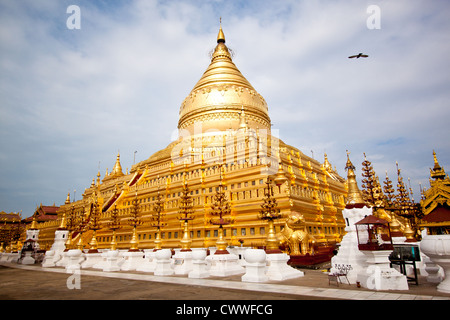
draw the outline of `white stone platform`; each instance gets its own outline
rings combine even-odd
[[[227,254],[213,254],[206,257],[206,259],[210,264],[211,266],[209,270],[210,276],[224,277],[228,276],[241,274],[245,273],[245,269],[240,265],[238,256],[234,254],[229,253]]]

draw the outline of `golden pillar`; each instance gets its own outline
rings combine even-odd
[[[181,251],[191,251],[190,247],[192,242],[189,235],[188,226],[188,221],[193,220],[193,201],[188,188],[187,182],[184,178],[184,182],[183,191],[180,199],[180,203],[179,214],[178,219],[183,222],[183,237],[180,242],[182,247]]]
[[[188,222],[186,220],[184,223],[184,228],[183,237],[181,241],[181,247],[182,247],[181,251],[191,251],[190,247],[192,242],[192,241],[189,236],[188,226]]]
[[[269,227],[268,234],[266,240],[266,253],[279,253],[283,252],[279,248],[279,242],[276,237],[274,227],[274,220],[281,217],[280,211],[277,207],[277,203],[274,197],[273,188],[271,180],[268,178],[266,182],[266,186],[264,192],[265,198],[262,200],[265,202],[261,205],[261,209],[259,215],[258,214],[259,219],[268,221]]]
[[[211,218],[210,221],[211,224],[219,226],[218,235],[219,237],[216,243],[217,250],[216,248],[215,254],[226,254],[230,253],[226,250],[228,243],[224,238],[223,233],[223,226],[233,223],[233,218],[227,218],[231,213],[231,208],[228,202],[223,190],[222,177],[222,165],[220,165],[220,183],[215,195],[214,200],[211,206],[211,210],[210,214],[218,218]]]
[[[115,204],[114,207],[111,211],[110,216],[110,220],[107,225],[108,229],[112,230],[112,239],[110,245],[110,249],[114,251],[115,250],[117,249],[116,232],[116,230],[121,228],[121,224],[119,219],[118,212],[119,212]]]
[[[161,195],[159,191],[158,192],[155,204],[153,208],[154,213],[151,218],[153,227],[156,227],[157,231],[157,233],[156,238],[154,242],[155,246],[154,251],[160,250],[162,247],[161,232],[161,228],[165,226],[166,225],[165,221],[164,223],[165,215],[163,211],[164,209],[164,202]]]
[[[139,251],[138,247],[139,241],[138,243],[137,229],[135,225],[133,228],[132,238],[130,242],[130,247],[129,251]]]
[[[139,217],[139,204],[137,196],[137,190],[133,201],[132,202],[133,207],[132,208],[132,216],[129,220],[129,223],[133,228],[132,238],[130,242],[130,247],[129,252],[138,251],[139,251],[138,246],[139,244],[137,232],[137,226],[141,225],[142,221]]]
[[[91,205],[91,212],[90,216],[89,229],[93,231],[93,234],[91,239],[89,243],[90,247],[88,253],[98,253],[98,243],[96,238],[96,234],[97,230],[101,229],[99,222],[99,216],[100,212],[99,205],[96,195],[95,194],[93,202]]]

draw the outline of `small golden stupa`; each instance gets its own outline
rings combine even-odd
[[[350,209],[353,208],[361,208],[367,205],[363,198],[362,194],[358,187],[356,179],[356,175],[354,171],[356,167],[352,163],[349,157],[349,153],[347,150],[347,160],[345,169],[347,170],[347,188],[348,186],[347,195],[346,208]]]

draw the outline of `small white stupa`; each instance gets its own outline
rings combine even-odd
[[[200,249],[194,249],[192,253],[192,261],[193,267],[192,271],[189,272],[188,277],[191,278],[205,278],[209,277],[209,272],[207,269],[207,263],[205,259],[206,257],[206,249],[202,248],[198,248]]]
[[[391,235],[389,229],[389,223],[385,220],[374,216],[372,210],[365,202],[357,185],[354,167],[349,158],[349,152],[347,156],[346,170],[348,170],[348,177],[347,181],[348,193],[346,207],[343,212],[343,216],[347,224],[346,229],[347,233],[344,237],[337,255],[331,259],[332,267],[329,273],[338,275],[348,270],[347,277],[350,283],[355,283],[359,282],[365,288],[377,290],[408,290],[407,278],[402,274],[390,266],[389,256],[393,250]],[[385,236],[388,238],[384,240],[381,235],[380,230],[386,231]]]
[[[66,228],[66,218],[64,212],[59,228],[55,232],[55,236],[54,241],[50,250],[46,251],[42,265],[42,267],[55,267],[57,262],[62,258],[62,254],[66,248],[65,243],[66,243],[69,232]],[[66,202],[67,204],[67,199]]]
[[[137,267],[136,271],[147,272],[154,272],[156,265],[156,253],[157,252],[152,249],[144,249],[144,261]]]
[[[33,257],[35,254],[39,249],[39,245],[38,241],[39,235],[39,230],[37,227],[36,217],[34,214],[32,223],[30,227],[26,232],[26,239],[23,246],[22,251],[22,253],[24,256],[21,262],[23,264],[34,264],[35,262],[35,258]]]
[[[171,263],[171,259],[172,253],[170,249],[159,249],[161,250],[157,250],[155,256],[156,260],[156,264],[154,272],[155,277],[156,276],[169,276],[174,274]]]
[[[345,208],[342,213],[346,224],[345,230],[346,232],[340,244],[338,253],[331,260],[331,265],[330,274],[338,274],[347,272],[347,278],[350,284],[356,284],[357,274],[363,271],[367,268],[366,257],[358,248],[358,241],[355,223],[372,214],[372,209],[366,204],[358,187],[354,170],[355,168],[349,158],[349,154],[347,154],[347,161],[345,169],[347,170],[347,180],[348,194]]]

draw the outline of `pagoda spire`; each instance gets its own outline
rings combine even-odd
[[[389,178],[387,171],[386,172],[386,176],[383,187],[384,193],[385,206],[390,207],[393,205],[393,202],[395,198],[395,192],[393,188],[392,182]]]
[[[436,153],[433,149],[434,166],[433,169],[430,169],[430,174],[431,178],[436,179],[434,180],[440,179],[444,179],[446,175],[444,168],[441,167],[437,159]]]
[[[122,168],[120,162],[120,152],[118,152],[116,159],[116,160],[115,164],[111,173],[113,175],[123,175]]]
[[[398,194],[397,195],[396,200],[399,206],[404,207],[408,207],[411,202],[411,200],[409,196],[409,194],[404,183],[403,178],[401,175],[401,170],[398,166],[398,162],[396,162],[397,172],[397,178],[398,176],[397,183],[397,190]]]
[[[327,154],[325,151],[324,156],[324,162],[322,166],[323,166],[323,168],[329,171],[332,171],[333,169],[328,159]]]
[[[271,123],[266,102],[239,70],[233,62],[233,51],[227,47],[223,30],[220,24],[216,45],[210,54],[210,63],[204,73],[180,106],[178,126],[179,134],[185,130],[189,131],[191,135],[200,134],[193,123],[202,122],[201,131],[205,132],[209,130],[225,132],[230,129],[237,130],[244,124],[239,114],[243,107],[245,111],[245,126],[249,129],[261,128],[271,132]]]
[[[65,201],[65,204],[70,204],[70,190],[67,195],[67,197]]]
[[[362,194],[367,203],[373,206],[380,204],[379,201],[382,196],[381,193],[381,187],[372,165],[370,161],[367,158],[364,152],[364,160],[362,163]]]
[[[36,212],[33,216],[32,223],[30,227],[30,230],[35,230],[39,229],[37,227]]]
[[[347,170],[347,183],[348,189],[346,207],[347,209],[356,208],[361,208],[367,205],[366,204],[362,196],[357,184],[355,171],[355,167],[349,158],[350,152],[347,151],[347,161],[345,169]]]
[[[61,222],[58,228],[58,230],[67,230],[66,214],[66,212],[64,212],[62,217]]]
[[[225,37],[222,29],[221,22],[221,17],[220,19],[220,25],[219,32],[217,38],[217,43],[225,43]]]

